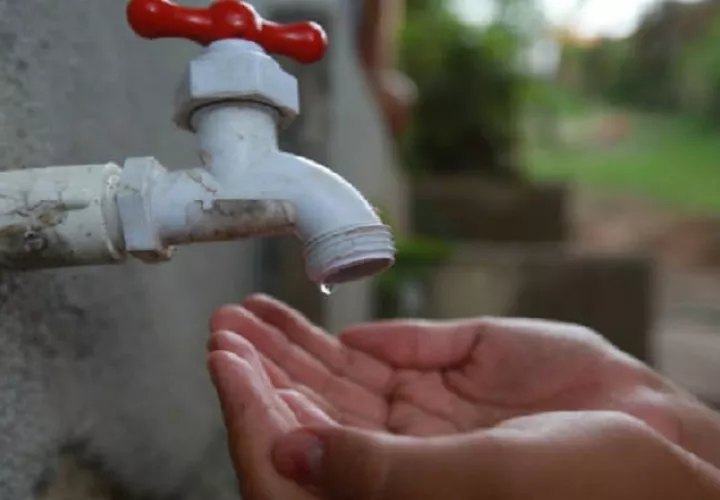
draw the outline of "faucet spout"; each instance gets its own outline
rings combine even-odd
[[[274,153],[258,166],[259,174],[254,180],[262,198],[288,200],[295,209],[295,233],[303,241],[307,276],[316,283],[335,284],[356,280],[378,274],[393,265],[395,249],[392,234],[389,228],[382,223],[374,209],[357,189],[336,173],[308,159],[285,153]]]
[[[374,209],[357,189],[339,175],[311,160],[279,151],[277,145],[278,114],[268,105],[244,102],[234,102],[205,107],[195,113],[193,120],[204,165],[218,182],[217,199],[282,200],[290,203],[294,210],[294,232],[304,243],[307,275],[312,281],[322,284],[336,284],[372,276],[388,268],[394,261],[394,245],[391,230],[382,223]]]

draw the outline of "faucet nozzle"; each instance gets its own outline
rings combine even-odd
[[[307,242],[305,246],[305,257],[308,277],[315,283],[333,285],[365,278],[378,274],[394,264],[394,246],[392,234],[387,226],[381,224],[361,226],[327,233]]]

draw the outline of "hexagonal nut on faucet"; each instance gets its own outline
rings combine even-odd
[[[162,242],[156,225],[152,215],[152,189],[156,180],[167,174],[165,168],[151,156],[140,158],[129,158],[125,161],[116,193],[116,203],[120,218],[124,239],[125,249],[128,253],[141,260],[148,263],[164,262],[170,259],[174,252],[174,248],[165,246]]]
[[[176,103],[175,123],[181,128],[192,131],[192,115],[197,109],[216,102],[239,101],[252,101],[266,104],[278,110],[282,127],[289,125],[299,113],[299,102],[298,83],[296,78],[283,70],[277,62],[254,43],[240,40],[226,40],[213,43],[202,55],[190,62],[183,80],[177,90]]]

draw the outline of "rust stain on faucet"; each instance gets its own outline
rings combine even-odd
[[[293,229],[295,220],[295,212],[292,204],[283,200],[240,200],[229,199],[213,201],[209,208],[204,208],[202,202],[195,202],[188,205],[186,212],[186,222],[187,226],[186,238],[193,242],[214,241],[229,241],[243,238],[267,236],[290,233]],[[171,235],[165,240],[167,244],[177,244],[182,242],[181,237],[175,237]]]

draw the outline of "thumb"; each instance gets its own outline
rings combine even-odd
[[[474,488],[481,488],[487,492],[489,485],[482,484],[488,472],[487,446],[481,434],[420,439],[366,431],[344,427],[305,428],[287,435],[277,441],[273,451],[273,460],[276,470],[282,475],[304,486],[328,500],[376,500],[406,498],[444,499],[462,497]]]

